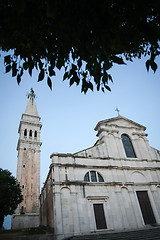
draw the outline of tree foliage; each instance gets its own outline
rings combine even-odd
[[[92,90],[96,87],[97,90],[110,90],[108,81],[112,81],[112,77],[109,73],[110,68],[115,64],[124,64],[128,61],[133,61],[134,58],[149,55],[146,64],[147,71],[151,68],[155,73],[157,66],[155,59],[160,53],[160,48],[159,44],[160,36],[160,2],[156,0],[100,0],[88,1],[80,0],[38,0],[1,0],[0,5],[0,14],[1,18],[0,27],[0,46],[3,51],[13,50],[13,54],[4,56],[5,72],[12,72],[12,76],[17,78],[18,85],[23,75],[24,71],[28,71],[29,75],[32,76],[33,69],[39,70],[38,81],[47,80],[48,86],[52,89],[52,79],[55,75],[55,69],[65,68],[63,80],[68,79],[70,87],[74,84],[81,85],[81,91],[86,93],[88,89]]]
[[[21,190],[20,186],[15,179],[8,170],[4,170],[0,168],[0,230],[3,224],[4,218],[4,217],[8,215],[12,215],[20,202],[24,199],[23,198],[21,194]]]

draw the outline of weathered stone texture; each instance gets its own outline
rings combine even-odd
[[[17,179],[22,187],[23,200],[16,210],[15,214],[12,218],[12,229],[20,228],[21,225],[23,228],[34,227],[39,225],[39,206],[40,184],[40,148],[41,144],[40,139],[40,132],[42,124],[41,124],[34,99],[35,95],[33,94],[29,94],[29,98],[25,113],[22,116],[20,123],[18,133],[19,131],[19,138],[17,148],[18,153],[17,174]]]

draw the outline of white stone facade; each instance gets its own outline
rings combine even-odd
[[[90,233],[98,231],[140,228],[149,224],[160,224],[160,152],[149,146],[145,127],[119,115],[118,117],[105,120],[98,123],[95,129],[99,138],[94,146],[74,154],[65,154],[53,153],[51,156],[52,161],[48,175],[40,196],[40,221],[41,225],[53,227],[58,240],[74,235]],[[132,144],[135,156],[128,158],[122,140],[122,135],[128,136]],[[150,209],[149,216],[147,216],[144,201],[148,204],[146,209]]]
[[[20,123],[18,133],[19,131],[19,138],[17,148],[18,153],[17,174],[17,179],[21,186],[22,190],[23,200],[21,204],[17,208],[14,215],[12,217],[12,229],[17,229],[35,227],[39,227],[39,206],[40,184],[40,148],[41,144],[40,139],[40,132],[42,125],[40,121],[37,110],[34,98],[35,98],[34,92],[28,95],[29,100],[24,114],[22,116]]]

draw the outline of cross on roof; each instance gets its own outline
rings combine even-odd
[[[120,110],[116,107],[115,111],[119,114],[117,115],[119,115]]]

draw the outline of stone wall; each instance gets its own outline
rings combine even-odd
[[[53,161],[54,175],[53,195],[54,201],[54,228],[55,232],[59,238],[68,237],[74,234],[88,233],[97,231],[93,207],[94,204],[103,204],[104,212],[108,229],[114,229],[118,230],[140,228],[145,225],[138,201],[136,191],[147,191],[156,220],[159,225],[160,221],[160,190],[159,186],[160,180],[160,165],[159,161],[147,160],[142,161],[137,159],[133,160],[133,159],[128,160],[124,159],[118,160],[109,159],[87,158],[56,155],[52,157]],[[91,183],[84,183],[84,177],[87,172],[92,170],[100,173],[104,180],[104,182]]]
[[[52,176],[52,170],[51,170],[48,175],[47,179],[41,193],[40,198],[40,225],[43,226],[49,226],[50,228],[54,228],[54,224],[53,207],[53,192],[52,181],[53,183]]]
[[[16,214],[12,215],[12,224],[11,228],[14,229],[19,229],[30,228],[39,227],[39,214],[29,213],[31,214]]]

